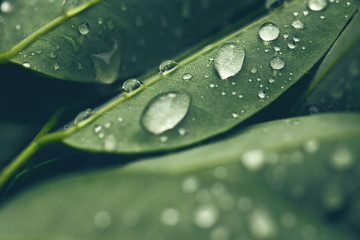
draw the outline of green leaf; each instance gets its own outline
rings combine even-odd
[[[360,111],[360,96],[358,92],[360,82],[358,81],[360,74],[359,70],[360,66],[359,56],[360,52],[360,32],[359,28],[360,20],[360,15],[358,12],[353,19],[340,36],[324,59],[324,60],[315,74],[314,79],[306,94],[306,99],[302,99],[295,110],[298,114],[337,111]]]
[[[190,150],[157,158],[146,159],[123,168],[103,170],[93,173],[77,174],[48,182],[28,190],[4,206],[0,213],[0,236],[19,237],[63,237],[73,239],[116,239],[120,236],[124,239],[219,239],[341,239],[359,239],[355,232],[344,225],[341,217],[331,224],[324,217],[331,211],[341,209],[343,214],[348,215],[344,204],[352,204],[350,196],[356,192],[359,187],[358,175],[356,173],[359,163],[356,158],[360,153],[358,146],[360,139],[360,114],[342,113],[283,120],[252,126],[232,138]]]
[[[193,144],[228,130],[252,116],[275,100],[311,69],[328,50],[357,9],[354,4],[338,3],[330,3],[327,8],[320,12],[310,11],[304,1],[297,0],[243,28],[183,60],[171,70],[146,79],[141,87],[135,91],[117,97],[95,111],[94,115],[74,127],[79,129],[71,129],[71,135],[63,141],[70,146],[90,151],[103,151],[119,153],[146,152],[177,148]],[[278,26],[279,33],[274,29],[275,36],[280,35],[273,41],[262,41],[259,36],[259,28],[269,21]],[[296,44],[295,48],[287,47],[289,43]],[[301,29],[297,28],[301,23],[305,26]],[[239,69],[239,65],[243,66],[237,75]],[[224,80],[220,78],[218,72],[222,78],[230,77]]]
[[[0,62],[10,61],[47,75],[61,79],[85,82],[111,83],[118,79],[136,75],[143,72],[163,59],[171,56],[199,41],[209,34],[221,27],[224,21],[230,21],[251,12],[263,0],[249,1],[240,1],[232,0],[225,4],[220,0],[202,1],[177,1],[155,0],[151,1],[133,0],[120,1],[116,0],[66,0],[64,6],[61,0],[54,1],[42,0],[32,1],[24,0],[2,1],[2,12],[0,12]]]

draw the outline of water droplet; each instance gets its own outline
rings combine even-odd
[[[168,141],[168,137],[166,136],[161,136],[159,140],[160,140],[160,142],[164,143]]]
[[[242,153],[241,160],[242,164],[249,170],[252,171],[256,171],[260,169],[264,164],[264,152],[260,150],[250,150],[252,151],[248,151],[243,154]]]
[[[258,96],[260,99],[264,99],[266,97],[266,93],[265,90],[262,90],[258,92]]]
[[[285,61],[280,57],[275,57],[271,59],[270,64],[271,68],[275,70],[279,70],[283,69],[285,65]]]
[[[111,224],[112,220],[111,215],[106,211],[100,211],[96,213],[93,220],[95,227],[102,229],[108,228]]]
[[[326,0],[308,0],[308,4],[307,4],[309,9],[313,11],[321,11],[325,9],[328,5],[328,1]]]
[[[190,95],[184,92],[167,92],[159,95],[152,99],[148,105],[145,109],[141,117],[141,123],[148,132],[155,134],[160,134],[164,132],[173,128],[183,120],[189,110],[191,99]]]
[[[20,30],[21,29],[21,25],[17,25],[15,26],[16,30]]]
[[[292,27],[296,29],[304,29],[305,27],[305,26],[301,20],[294,20],[291,24]]]
[[[293,12],[293,14],[296,18],[299,14],[299,12]]]
[[[178,131],[178,132],[180,136],[184,136],[186,133],[186,129],[184,128],[180,128]]]
[[[1,12],[6,13],[10,13],[13,9],[13,5],[9,2],[11,1],[3,1],[1,4],[0,8]]]
[[[254,73],[254,75],[257,71],[257,67],[256,69],[255,67],[251,69],[251,73]]]
[[[353,155],[347,147],[338,147],[333,153],[329,160],[329,163],[332,168],[339,171],[345,171],[351,168],[355,162],[354,163],[355,160]]]
[[[94,66],[97,79],[101,82],[107,84],[112,83],[117,79],[120,66],[121,62],[121,55],[116,53],[118,49],[118,43],[116,39],[113,39],[113,45],[111,50],[107,52],[95,54],[94,53],[91,57],[92,62]]]
[[[52,52],[46,56],[50,57],[49,58],[55,59],[56,58],[56,54],[55,56],[54,52]]]
[[[118,122],[123,122],[123,118],[122,117],[118,117]]]
[[[303,10],[303,15],[306,16],[310,13],[309,12],[305,10],[304,12]]]
[[[80,24],[79,23],[78,30],[80,33],[80,34],[85,35],[89,33],[90,29],[90,27],[88,23],[84,22]]]
[[[278,46],[274,46],[274,50],[277,52],[278,52],[282,49]]]
[[[77,124],[88,118],[94,114],[94,111],[90,108],[89,108],[85,110],[80,112],[76,117],[74,120],[74,124]]]
[[[217,220],[218,216],[218,212],[216,208],[214,206],[210,205],[204,205],[206,206],[202,206],[195,210],[194,221],[197,226],[201,228],[209,228],[214,225]]]
[[[260,38],[264,41],[272,41],[278,38],[280,33],[280,31],[278,27],[274,23],[268,22],[262,25],[259,30],[259,34]]]
[[[182,191],[189,194],[194,193],[198,190],[199,186],[199,182],[198,182],[197,178],[193,177],[187,177],[182,183]]]
[[[309,140],[305,142],[303,147],[305,152],[311,154],[315,153],[319,150],[320,146],[320,145],[319,141],[315,140]]]
[[[180,220],[180,215],[178,210],[173,208],[166,208],[162,213],[160,219],[163,224],[169,226],[174,226],[178,224]]]
[[[284,3],[284,0],[267,0],[265,4],[265,7],[268,9],[272,9],[276,8],[280,6]]]
[[[122,86],[123,91],[129,93],[139,88],[141,85],[142,84],[138,79],[132,78],[133,79],[129,79],[124,82]]]
[[[24,62],[26,63],[21,64],[26,68],[30,68],[31,67],[30,63]]]
[[[107,151],[111,151],[115,150],[117,145],[117,141],[114,135],[110,134],[111,135],[107,135],[104,140],[104,149]]]
[[[182,79],[184,80],[188,80],[192,79],[193,76],[191,75],[193,74],[187,73],[183,75]]]
[[[272,75],[268,80],[269,83],[274,83],[275,81],[275,79]]]
[[[103,19],[100,17],[99,17],[97,22],[99,25],[103,24]]]
[[[110,129],[112,125],[112,122],[106,122],[104,125],[105,128]]]
[[[250,217],[250,230],[253,236],[258,239],[268,239],[273,237],[276,233],[276,226],[274,222],[268,212],[262,209],[259,208],[254,210]]]
[[[283,37],[285,39],[286,39],[290,36],[288,34],[284,34]]]
[[[240,115],[236,113],[232,113],[232,117],[234,118],[238,118],[239,116]]]
[[[164,61],[160,64],[159,69],[160,73],[165,73],[177,66],[177,63],[173,60],[166,60]]]
[[[101,125],[95,125],[94,127],[94,131],[95,133],[99,133],[102,129]]]
[[[54,64],[53,68],[54,66],[54,70],[58,70],[60,67],[58,63],[54,63]]]
[[[233,76],[237,74],[241,69],[244,61],[245,55],[245,49],[237,44],[238,43],[226,43],[219,48],[215,57],[214,62],[215,69],[216,69],[219,75],[223,80]]]

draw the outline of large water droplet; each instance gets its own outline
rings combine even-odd
[[[169,92],[167,93],[161,94],[152,99],[148,105],[145,109],[141,117],[141,123],[146,130],[154,134],[160,134],[168,130],[172,129],[179,124],[181,120],[185,117],[189,109],[191,99],[190,95],[184,92]]]
[[[86,110],[79,113],[74,120],[74,124],[77,124],[88,118],[94,114],[94,111],[90,108],[86,109]]]
[[[328,5],[328,1],[326,0],[308,0],[308,8],[313,11],[321,11],[325,9]]]
[[[1,4],[0,8],[1,12],[6,13],[8,13],[12,11],[13,9],[13,7],[10,1],[3,1]]]
[[[137,89],[141,86],[141,82],[137,79],[134,78],[130,79],[129,79],[124,82],[122,86],[123,91],[127,92],[128,93],[129,93]]]
[[[216,69],[219,75],[223,80],[233,76],[237,74],[241,69],[244,61],[245,55],[245,49],[241,46],[240,46],[236,43],[228,43],[223,45],[218,49],[218,50],[214,60],[215,69]]]
[[[271,59],[270,64],[271,68],[275,70],[279,70],[284,68],[285,64],[285,61],[280,57],[275,57]]]
[[[164,61],[160,64],[159,69],[160,73],[164,73],[167,72],[177,66],[177,63],[173,60],[166,60]]]
[[[118,76],[118,72],[121,64],[121,55],[117,54],[118,48],[118,43],[116,39],[113,39],[114,42],[111,50],[107,52],[95,54],[94,53],[91,57],[92,62],[94,66],[97,79],[98,80],[103,83],[108,84],[112,83],[116,80]]]
[[[84,22],[80,24],[79,23],[78,30],[80,33],[80,34],[85,35],[89,33],[90,29],[90,27],[88,23]]]
[[[280,34],[280,31],[278,27],[273,23],[269,22],[262,24],[259,30],[259,34],[260,38],[264,41],[272,41],[278,38]]]
[[[284,0],[267,0],[265,6],[267,9],[271,9],[276,8],[280,6],[284,3]]]
[[[304,23],[300,20],[294,20],[291,24],[291,26],[295,28],[296,29],[304,29],[305,27]]]

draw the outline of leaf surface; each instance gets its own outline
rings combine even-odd
[[[299,0],[290,3],[248,26],[239,30],[180,62],[177,66],[168,71],[145,80],[143,86],[129,94],[120,95],[95,111],[94,115],[79,125],[79,130],[63,141],[70,146],[90,151],[103,151],[118,153],[146,152],[177,148],[192,144],[226,131],[258,112],[275,100],[313,67],[333,43],[357,8],[352,4],[348,5],[344,2],[330,4],[323,12],[311,12],[304,1]],[[274,41],[263,41],[259,36],[259,28],[269,22],[276,25],[274,29],[278,36]],[[295,44],[295,48],[289,47],[289,43]],[[304,28],[295,28],[301,23]],[[187,113],[179,117],[178,112]],[[241,71],[237,66],[242,63]],[[223,80],[219,76],[229,77]]]
[[[39,0],[34,1],[22,0],[3,1],[0,16],[0,62],[8,60],[44,74],[61,79],[85,82],[98,82],[108,84],[113,82],[119,78],[124,78],[142,73],[162,60],[173,56],[181,50],[190,46],[221,27],[224,21],[232,21],[244,16],[256,8],[263,0],[249,1],[238,1],[232,0],[225,4],[220,0],[200,1],[175,1],[157,0],[153,1],[131,0],[120,1],[116,0],[75,0],[57,1]]]
[[[348,214],[345,205],[352,204],[350,196],[356,192],[359,187],[357,171],[359,164],[358,160],[360,135],[360,114],[329,114],[270,122],[253,126],[229,139],[190,150],[157,158],[146,159],[123,168],[103,170],[93,173],[81,173],[48,182],[30,189],[1,208],[0,213],[0,236],[10,236],[16,239],[23,237],[62,237],[72,239],[118,239],[120,235],[125,239],[142,239],[146,236],[156,239],[224,239],[242,239],[325,239],[359,239],[350,227],[345,225],[342,216],[330,224],[324,217],[331,211],[342,210],[344,215]],[[344,201],[333,201],[335,195]]]

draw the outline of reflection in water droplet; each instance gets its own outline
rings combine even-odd
[[[77,124],[88,118],[94,114],[94,111],[90,108],[86,109],[86,110],[79,113],[74,120],[74,124]]]
[[[278,38],[280,33],[280,31],[278,27],[274,23],[268,22],[262,25],[259,30],[259,34],[260,38],[264,41],[272,41]]]
[[[219,75],[223,80],[233,76],[237,74],[241,69],[244,61],[245,55],[245,49],[236,43],[227,43],[223,45],[218,49],[218,50],[214,60],[215,69],[216,69]]]
[[[325,9],[328,5],[328,1],[326,0],[308,0],[308,8],[313,11],[321,11]]]
[[[166,208],[162,213],[160,219],[163,224],[169,226],[174,226],[178,224],[180,219],[180,215],[178,210],[173,208]]]
[[[291,26],[295,28],[296,29],[304,29],[305,27],[305,26],[301,20],[294,20],[291,24]]]
[[[129,79],[124,82],[122,86],[123,91],[129,93],[137,89],[141,86],[141,82],[138,79],[132,78],[133,79]]]
[[[78,26],[78,31],[83,35],[85,35],[89,33],[90,29],[90,27],[88,23],[84,22],[82,23]]]
[[[172,129],[184,119],[189,109],[190,105],[191,99],[190,95],[184,92],[167,92],[169,93],[164,93],[157,96],[150,101],[148,105],[145,109],[141,117],[141,123],[148,132],[155,134],[160,134],[168,130]]]
[[[192,75],[193,74],[187,73],[183,75],[182,79],[184,80],[188,80],[192,79]]]
[[[118,43],[116,39],[113,39],[113,45],[111,50],[107,52],[97,54],[93,54],[91,57],[92,62],[94,66],[97,79],[98,80],[103,83],[107,84],[112,83],[117,79],[118,73],[121,63],[121,55],[117,54],[118,48]]]
[[[197,226],[201,228],[209,228],[214,225],[217,220],[218,216],[218,212],[216,208],[214,206],[210,205],[206,205],[198,208],[195,212],[194,221]]]
[[[93,220],[95,227],[102,229],[108,228],[111,224],[112,220],[111,215],[106,211],[100,211],[96,213]]]
[[[165,73],[177,66],[177,63],[173,60],[166,60],[164,61],[160,64],[159,69],[160,73]]]
[[[275,57],[271,59],[270,64],[271,68],[275,70],[279,70],[284,68],[285,64],[285,61],[280,57]]]

